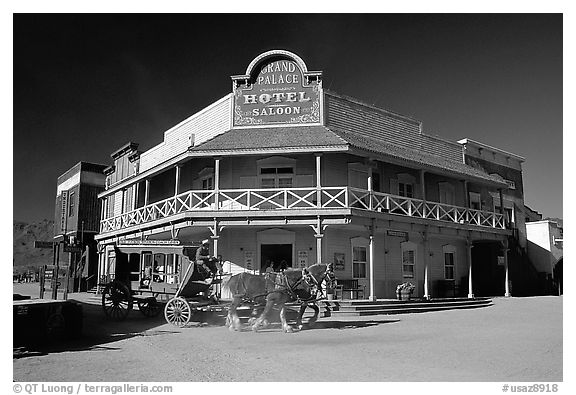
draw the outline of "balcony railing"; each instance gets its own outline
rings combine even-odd
[[[306,210],[354,208],[432,220],[480,226],[501,229],[505,228],[503,215],[497,213],[477,210],[434,202],[427,201],[349,187],[310,187],[308,188],[246,189],[233,189],[189,191],[180,194],[126,213],[102,220],[100,229],[101,233],[111,232],[165,218],[181,213],[196,211],[233,211],[282,210]]]

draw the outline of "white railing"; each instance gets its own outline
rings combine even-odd
[[[101,233],[113,231],[158,220],[189,211],[234,211],[277,210],[304,210],[354,208],[433,220],[505,229],[504,217],[500,214],[388,194],[348,187],[310,187],[309,188],[233,189],[188,191],[120,215],[101,220]]]

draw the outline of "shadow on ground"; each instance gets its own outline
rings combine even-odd
[[[141,314],[137,308],[133,309],[124,321],[114,321],[106,318],[100,305],[92,303],[77,301],[82,307],[83,324],[81,334],[72,338],[61,335],[48,337],[36,336],[28,336],[28,341],[18,343],[14,342],[13,349],[13,358],[17,359],[63,352],[78,351],[100,351],[119,350],[117,346],[108,344],[135,337],[144,336],[169,336],[177,334],[184,330],[191,330],[204,328],[225,327],[226,317],[226,312],[197,312],[190,323],[184,327],[180,328],[167,324],[162,311],[156,317],[148,317]],[[304,315],[302,330],[333,329],[354,329],[370,327],[382,324],[398,322],[400,320],[353,320],[341,321],[324,318],[312,325],[306,324],[311,315]],[[260,332],[275,332],[282,331],[278,311],[273,309],[269,318],[271,325]],[[250,310],[243,310],[240,314],[243,325],[242,331],[252,330],[246,323],[250,315]],[[295,327],[297,312],[293,310],[287,310],[287,319],[289,324]]]
[[[166,323],[162,313],[155,317],[145,317],[135,308],[124,321],[113,321],[106,318],[101,307],[95,304],[78,302],[82,307],[83,323],[81,332],[78,336],[70,337],[60,334],[44,337],[39,329],[37,336],[32,331],[25,341],[13,342],[13,358],[23,358],[61,352],[90,350],[95,351],[117,349],[117,347],[106,346],[107,344],[138,336],[164,336],[178,333],[178,328],[163,330],[153,330]]]

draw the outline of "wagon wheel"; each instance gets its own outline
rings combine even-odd
[[[180,297],[176,297],[168,301],[165,307],[164,312],[165,317],[167,322],[179,327],[182,327],[189,323],[192,316],[194,312],[190,305],[184,298]]]
[[[161,306],[159,302],[157,300],[153,299],[148,299],[150,300],[139,300],[137,301],[139,310],[144,316],[149,317],[153,317],[157,316],[160,312],[161,310]]]
[[[133,303],[130,291],[124,284],[115,281],[106,285],[102,297],[102,307],[107,318],[119,321],[124,320],[128,315],[133,306]]]

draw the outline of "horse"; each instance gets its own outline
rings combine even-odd
[[[297,321],[297,326],[302,329],[302,317],[307,307],[312,307],[315,312],[314,316],[310,319],[309,324],[313,324],[318,319],[319,309],[315,302],[319,294],[322,295],[322,282],[334,282],[331,265],[321,264],[316,264],[302,270],[296,269],[289,269],[279,273],[267,273],[263,275],[254,275],[247,272],[236,274],[223,283],[223,288],[228,290],[232,296],[232,302],[228,311],[227,324],[230,330],[240,330],[240,320],[237,314],[237,309],[243,302],[249,302],[257,305],[265,303],[265,308],[261,315],[254,321],[250,323],[253,331],[257,331],[260,327],[268,325],[267,317],[274,306],[279,306],[282,326],[284,332],[293,332],[293,328],[286,322],[285,302],[296,301],[300,303],[300,309]]]

